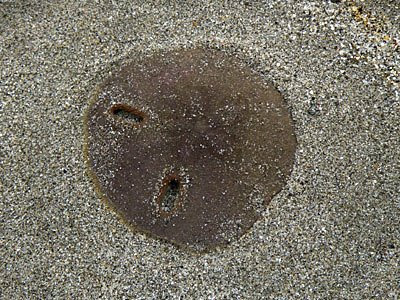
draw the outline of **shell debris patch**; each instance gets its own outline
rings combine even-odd
[[[226,244],[242,235],[252,226],[271,199],[284,185],[293,165],[296,142],[291,117],[279,92],[273,87],[263,82],[261,77],[235,59],[215,50],[194,49],[155,53],[151,56],[133,60],[121,67],[100,86],[89,107],[85,121],[87,158],[88,166],[102,194],[123,219],[137,230],[178,245],[201,251]]]

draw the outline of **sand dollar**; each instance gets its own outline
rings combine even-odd
[[[275,88],[263,82],[261,77],[235,59],[219,51],[199,49],[160,52],[148,57],[134,59],[120,68],[100,86],[88,109],[85,127],[87,163],[99,190],[107,201],[128,223],[138,230],[182,246],[203,250],[228,243],[242,235],[252,226],[271,199],[284,185],[293,165],[296,142],[292,121],[281,95]]]

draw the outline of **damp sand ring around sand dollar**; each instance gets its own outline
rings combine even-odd
[[[202,251],[226,244],[238,238],[251,228],[273,196],[282,189],[292,168],[296,144],[293,124],[288,110],[279,92],[238,60],[216,50],[194,49],[183,49],[156,53],[151,56],[135,59],[122,66],[100,86],[89,106],[85,120],[85,149],[87,164],[99,192],[126,223],[136,230],[183,247]]]

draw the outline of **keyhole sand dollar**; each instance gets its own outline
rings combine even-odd
[[[136,230],[177,245],[201,251],[225,244],[238,238],[251,228],[273,196],[282,189],[293,165],[296,142],[291,117],[279,92],[244,64],[220,51],[199,49],[167,51],[132,60],[121,67],[99,87],[89,106],[85,120],[85,141],[87,164],[100,193],[127,224]]]

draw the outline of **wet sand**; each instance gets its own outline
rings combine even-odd
[[[397,299],[400,286],[400,137],[400,37],[397,29],[400,12],[388,1],[314,1],[282,1],[252,1],[223,5],[217,1],[191,2],[173,5],[161,2],[114,2],[101,3],[0,1],[0,261],[0,299],[122,299],[315,299],[326,298],[349,299]],[[245,62],[279,89],[291,110],[298,142],[294,168],[286,186],[276,195],[259,220],[246,235],[226,247],[199,256],[130,230],[101,202],[87,173],[83,155],[83,117],[95,88],[121,60],[163,49],[190,48],[202,45],[218,49]]]

